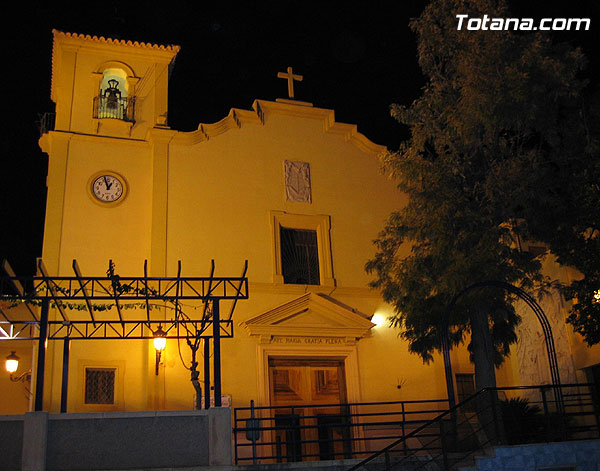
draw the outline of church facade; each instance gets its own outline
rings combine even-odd
[[[441,357],[426,366],[382,319],[393,311],[369,285],[363,265],[374,253],[373,242],[390,213],[404,204],[406,198],[380,170],[377,156],[385,150],[358,132],[356,126],[336,122],[333,111],[293,99],[293,88],[288,97],[276,101],[256,100],[250,110],[234,109],[217,124],[201,124],[195,132],[174,131],[167,126],[168,76],[179,47],[136,43],[54,31],[51,96],[56,105],[55,129],[42,135],[39,146],[49,155],[47,207],[42,258],[49,276],[72,276],[74,259],[85,276],[105,276],[110,259],[121,276],[141,276],[146,262],[149,277],[168,277],[177,274],[179,260],[183,276],[208,276],[213,259],[217,276],[237,276],[248,260],[249,299],[235,305],[233,338],[222,340],[222,404],[229,407],[281,405],[374,402],[445,398],[447,394]],[[189,373],[190,351],[185,341],[168,337],[159,361],[151,340],[77,340],[71,341],[67,411],[79,412],[193,409],[195,396]],[[535,384],[550,382],[540,329],[524,306],[519,345],[498,373],[498,385]],[[564,322],[567,307],[558,295],[541,303],[550,314],[563,382],[584,381],[600,360],[599,348],[587,348]],[[62,343],[49,341],[46,359],[44,409],[54,413],[60,410]],[[459,392],[472,391],[473,371],[465,348],[452,350],[452,363]],[[2,342],[3,351],[17,351],[24,365],[30,360],[35,371],[31,343],[15,341]],[[2,402],[2,413],[22,412],[30,407],[22,398]],[[573,275],[548,259],[545,268],[559,280]],[[182,311],[191,318],[199,314],[201,304],[182,303]],[[161,305],[151,314],[167,321],[174,312]],[[132,306],[122,316],[135,318],[144,307]],[[4,379],[2,389],[16,388]],[[292,70],[283,75],[293,83]],[[90,394],[102,382],[103,391]],[[98,312],[98,318],[116,314]]]

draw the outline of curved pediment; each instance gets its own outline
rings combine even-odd
[[[350,307],[326,295],[314,293],[308,293],[300,297],[270,309],[239,324],[247,329],[249,334],[268,338],[281,337],[300,337],[316,339],[336,338],[357,339],[370,335],[371,328],[375,326],[365,315]]]
[[[343,136],[345,141],[351,143],[363,152],[376,156],[381,155],[387,151],[386,147],[372,142],[358,130],[357,125],[336,122],[334,110],[306,106],[294,101],[284,100],[275,102],[263,100],[255,100],[252,106],[252,110],[247,110],[232,108],[227,116],[215,123],[208,124],[200,123],[196,131],[188,132],[178,132],[175,138],[175,142],[187,145],[192,145],[209,140],[231,130],[239,129],[248,124],[255,125],[265,125],[265,115],[277,115],[292,116],[308,120],[319,120],[323,122],[323,132]]]

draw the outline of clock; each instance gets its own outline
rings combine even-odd
[[[112,172],[101,172],[91,178],[90,188],[93,198],[98,202],[105,203],[107,204],[120,202],[126,196],[126,189],[125,180],[119,175]]]

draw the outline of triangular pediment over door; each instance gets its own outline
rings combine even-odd
[[[370,335],[371,330],[375,325],[365,315],[350,307],[326,295],[314,293],[308,293],[293,300],[272,308],[241,323],[248,331],[250,335],[260,337],[262,343],[287,343],[324,345],[341,344],[352,344],[358,339]]]

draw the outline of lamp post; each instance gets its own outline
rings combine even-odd
[[[161,325],[160,325],[154,333],[153,343],[156,351],[156,356],[155,375],[158,375],[159,371],[159,364],[161,359],[161,355],[166,346],[166,339],[167,333],[163,330]]]

